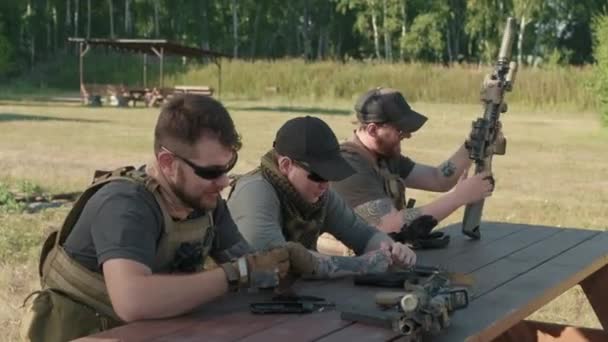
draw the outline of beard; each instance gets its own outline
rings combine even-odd
[[[387,158],[391,158],[399,156],[401,153],[401,149],[400,145],[401,141],[399,140],[396,142],[389,141],[382,137],[378,136],[376,139],[377,149],[378,147],[378,153]]]
[[[216,208],[218,199],[220,195],[219,192],[206,192],[200,193],[195,195],[190,193],[182,186],[181,187],[176,185],[173,190],[178,198],[190,207],[196,210],[207,210]]]
[[[205,211],[206,210],[215,209],[219,198],[221,189],[218,188],[212,185],[205,191],[201,191],[196,194],[188,191],[188,189],[192,189],[192,187],[187,186],[184,175],[179,169],[178,172],[178,178],[174,184],[170,184],[172,190],[179,199],[185,204],[193,209]]]

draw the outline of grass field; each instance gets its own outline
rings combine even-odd
[[[604,230],[608,225],[608,160],[605,156],[608,149],[608,130],[601,130],[596,114],[589,112],[549,111],[512,106],[502,122],[508,141],[507,155],[495,158],[494,166],[498,189],[485,206],[484,219],[518,223],[539,224]],[[71,105],[38,105],[20,102],[0,104],[0,182],[12,187],[25,181],[54,193],[81,190],[90,180],[95,169],[107,169],[129,164],[141,165],[151,158],[152,132],[158,109],[85,108]],[[60,224],[68,209],[59,207],[34,214],[17,213],[0,210],[0,302],[8,304],[0,306],[0,340],[16,339],[22,299],[38,285],[36,265],[40,242],[48,226]],[[244,172],[257,165],[259,156],[270,147],[276,130],[285,120],[298,115],[317,115],[327,121],[341,139],[349,136],[353,128],[350,112],[351,103],[339,101],[308,103],[227,101],[227,105],[243,138],[244,145],[235,172]],[[439,164],[454,151],[468,133],[471,120],[480,114],[479,106],[414,103],[413,107],[431,117],[427,125],[410,140],[404,141],[404,150],[419,163]],[[536,319],[595,327],[600,326],[580,289],[574,288],[532,316]],[[421,204],[431,200],[436,194],[409,191]],[[463,212],[459,211],[446,220],[446,225],[460,220]]]

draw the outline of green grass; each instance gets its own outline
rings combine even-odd
[[[387,86],[402,90],[408,100],[416,102],[439,103],[466,103],[475,104],[479,102],[479,90],[484,76],[491,71],[491,66],[457,65],[448,68],[440,65],[414,63],[346,62],[327,61],[312,63],[296,59],[287,59],[272,61],[260,60],[256,61],[222,60],[222,98],[227,99],[252,100],[286,99],[299,100],[300,102],[338,99],[350,101],[367,89],[377,86]],[[597,93],[592,86],[594,69],[590,67],[569,67],[525,68],[518,73],[514,90],[507,98],[510,103],[524,105],[530,108],[567,107],[578,110],[596,109],[598,105]],[[77,60],[68,55],[53,62],[45,64],[0,91],[4,97],[17,98],[21,95],[35,93],[48,97],[61,89],[77,93],[79,81]],[[134,86],[142,84],[142,62],[140,57],[118,54],[109,54],[93,51],[85,59],[85,83],[123,83]],[[207,85],[218,89],[218,74],[215,64],[190,63],[182,66],[181,60],[173,58],[165,62],[165,85]],[[150,58],[148,85],[158,84],[158,66],[155,58]]]
[[[604,157],[608,146],[608,133],[600,127],[598,116],[588,111],[550,110],[514,105],[504,117],[503,126],[508,140],[507,155],[495,157],[494,167],[498,189],[484,206],[484,219],[516,223],[597,229],[608,228],[608,159]],[[90,182],[94,169],[107,169],[130,164],[141,165],[152,157],[152,132],[159,109],[142,109],[88,108],[71,105],[36,105],[11,102],[0,106],[0,182],[11,188],[20,188],[24,191],[65,192],[81,190]],[[8,303],[0,309],[0,333],[11,341],[16,336],[21,303],[26,294],[37,288],[36,263],[41,242],[49,227],[60,225],[68,208],[47,209],[37,214],[0,211],[0,301]],[[244,145],[235,173],[248,171],[259,163],[259,157],[270,147],[277,129],[286,120],[297,115],[316,115],[327,121],[340,139],[349,137],[354,127],[350,113],[351,100],[343,99],[331,100],[321,99],[313,103],[293,100],[251,101],[226,101],[227,105],[243,138]],[[479,105],[432,104],[418,102],[413,104],[414,108],[428,115],[430,120],[412,139],[404,142],[403,148],[416,161],[433,165],[441,163],[461,144],[469,130],[471,121],[481,113]],[[580,289],[574,288],[532,316],[536,319],[597,327],[599,324]],[[410,190],[407,195],[415,197],[422,205],[438,195]],[[445,220],[445,225],[462,220],[462,209]]]

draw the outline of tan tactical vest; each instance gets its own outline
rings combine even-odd
[[[89,186],[79,198],[65,220],[60,230],[52,233],[47,239],[44,244],[40,259],[39,270],[42,288],[60,290],[68,296],[85,304],[99,313],[120,322],[112,307],[102,275],[91,271],[68,256],[62,246],[80,216],[87,201],[102,187],[110,182],[117,180],[126,180],[142,184],[153,194],[161,209],[164,220],[164,230],[158,242],[155,264],[155,269],[160,273],[168,273],[176,252],[182,243],[202,243],[202,255],[204,260],[209,253],[214,235],[212,213],[208,213],[200,218],[178,222],[173,221],[158,191],[159,184],[143,172],[130,167],[126,167],[109,172],[96,172],[93,183]],[[66,326],[76,322],[65,322]],[[198,270],[204,266],[202,262]]]
[[[392,173],[386,160],[376,161],[376,160],[369,150],[368,150],[363,146],[356,142],[349,141],[341,144],[341,150],[350,153],[355,153],[361,156],[365,159],[370,162],[376,173],[382,177],[384,181],[384,189],[387,194],[393,201],[394,205],[397,210],[405,209],[405,185],[398,173]]]

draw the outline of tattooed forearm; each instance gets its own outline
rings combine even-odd
[[[447,160],[439,166],[440,171],[443,176],[447,178],[448,178],[452,177],[455,173],[457,168],[456,169],[456,165],[450,160]]]
[[[391,261],[391,257],[381,250],[377,250],[357,257],[329,256],[313,252],[313,254],[318,260],[317,265],[313,274],[310,278],[321,279],[330,279],[347,276],[362,274],[383,272],[387,271]]]
[[[408,225],[414,220],[422,215],[422,211],[420,209],[416,208],[406,208],[408,209],[404,209],[401,211],[403,215],[404,220],[404,224]]]
[[[382,217],[390,213],[393,207],[392,199],[387,198],[383,198],[376,200],[367,202],[358,206],[354,210],[356,214],[357,214],[367,222],[371,225],[377,226],[381,221]]]

